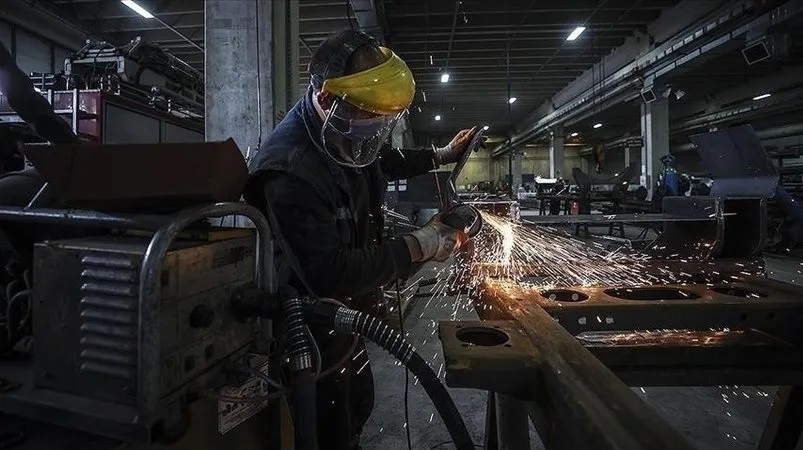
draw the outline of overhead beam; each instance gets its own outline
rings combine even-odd
[[[361,30],[372,36],[380,42],[384,42],[385,38],[380,16],[377,11],[374,0],[348,0],[349,4],[355,15],[355,18],[360,29]]]
[[[103,25],[92,31],[99,33],[106,33],[110,34],[117,33],[127,33],[151,31],[164,29],[166,27],[158,22],[145,21],[137,19],[126,19]],[[191,29],[198,29],[204,27],[204,17],[192,15],[170,24],[173,28],[182,30]],[[155,17],[158,13],[153,13]]]
[[[554,58],[555,48],[553,45],[545,48],[539,47],[522,47],[510,48],[511,57],[515,55],[520,56],[525,56],[549,58]],[[484,48],[452,48],[451,54],[458,55],[462,54],[471,55],[480,55],[484,53],[491,53],[495,56],[502,57],[499,53],[505,51],[505,46],[496,47],[484,46]],[[448,49],[422,49],[412,50],[397,48],[397,53],[407,55],[439,55],[448,53]],[[583,57],[598,59],[599,54],[583,53],[587,50],[580,47],[576,49],[567,49],[561,52],[560,57],[565,59]],[[535,54],[539,51],[545,52],[545,54]],[[526,55],[519,55],[522,53],[526,53]]]
[[[644,45],[644,40],[633,39],[604,59],[604,66],[612,69],[605,72],[605,78],[600,82],[599,75],[602,71],[602,64],[589,71],[535,111],[519,124],[516,135],[511,139],[509,146],[499,146],[493,150],[493,156],[501,156],[517,143],[525,141],[588,110],[592,107],[599,111],[598,98],[607,99],[608,106],[616,105],[630,97],[621,94],[638,90],[638,85],[645,79],[667,76],[674,70],[702,60],[723,45],[732,45],[733,40],[744,39],[749,32],[785,22],[803,11],[803,0],[790,0],[758,17],[751,20],[748,7],[753,3],[748,1],[730,2],[724,7],[707,14],[700,10],[700,2],[685,0],[650,26],[649,31],[655,40],[663,43],[652,49]]]
[[[500,8],[491,8],[480,10],[464,10],[465,14],[469,15],[474,14],[482,14],[483,16],[498,15],[525,15],[549,13],[575,13],[588,14],[588,8],[571,8],[573,7],[559,8],[514,9]],[[670,6],[668,3],[661,5],[651,5],[631,7],[605,7],[595,9],[599,12],[616,12],[639,11],[660,11]],[[446,16],[450,16],[452,11],[432,11],[430,10],[426,12],[422,11],[405,12],[401,13],[393,11],[393,19],[399,18],[401,19],[408,18]]]
[[[57,42],[66,47],[77,50],[84,45],[89,33],[85,30],[64,19],[51,10],[46,8],[41,2],[33,2],[22,0],[3,0],[3,6],[0,10],[0,19],[4,20],[17,26],[30,30],[51,41]]]
[[[125,31],[113,33],[103,33],[114,42],[123,43],[135,38],[140,35],[144,41],[153,43],[170,42],[175,42],[176,39],[181,39],[176,33],[166,28],[162,28],[149,31]],[[201,45],[204,43],[204,28],[201,27],[190,30],[178,30],[196,44]],[[194,45],[188,43],[182,39],[181,40],[194,48]]]

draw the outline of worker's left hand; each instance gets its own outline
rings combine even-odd
[[[470,129],[466,129],[459,131],[447,146],[436,150],[435,153],[436,159],[439,165],[449,164],[457,162],[466,150],[468,145],[478,131],[478,127],[476,126]]]
[[[425,262],[433,260],[441,262],[446,260],[470,238],[464,230],[443,223],[442,219],[446,216],[447,212],[442,212],[437,214],[426,224],[421,228],[403,236],[409,250],[412,262]]]

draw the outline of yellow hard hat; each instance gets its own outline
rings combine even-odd
[[[381,115],[390,115],[397,114],[408,108],[414,99],[415,89],[415,82],[412,74],[405,62],[391,50],[381,46],[380,49],[387,59],[382,64],[361,72],[325,80],[322,86],[322,90],[338,97],[362,110]]]

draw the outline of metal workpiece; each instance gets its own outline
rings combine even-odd
[[[439,337],[445,350],[446,382],[450,387],[480,389],[522,397],[529,399],[531,383],[538,374],[541,357],[537,350],[529,342],[527,335],[514,321],[496,320],[486,321],[439,321]]]
[[[482,296],[484,302],[494,307],[498,315],[514,320],[540,355],[538,377],[529,377],[529,400],[533,400],[542,409],[546,408],[554,426],[538,430],[540,435],[548,437],[560,432],[572,446],[564,448],[627,449],[691,449],[686,440],[585,348],[540,306],[522,297],[487,290]],[[444,348],[445,354],[450,350]]]
[[[487,279],[480,287],[482,293],[475,303],[481,315],[489,308],[498,308],[507,303],[492,301],[496,295],[514,304],[517,300],[539,306],[555,317],[558,322],[572,334],[601,331],[678,329],[707,330],[714,328],[754,328],[764,330],[784,329],[797,324],[803,319],[803,303],[799,298],[799,292],[794,286],[764,278],[750,276],[738,282],[709,285],[685,285],[582,287],[548,288],[542,289],[503,279]]]
[[[447,385],[454,387],[483,389],[522,401],[547,448],[689,448],[687,443],[626,386],[800,385],[803,381],[803,354],[798,330],[803,323],[803,308],[798,287],[762,277],[744,275],[737,282],[709,284],[546,288],[511,280],[487,277],[478,290],[473,303],[482,321],[442,322],[438,328],[444,351]],[[511,432],[508,426],[507,439],[518,439],[522,433]],[[488,420],[499,421],[499,412]]]

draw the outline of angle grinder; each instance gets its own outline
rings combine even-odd
[[[441,218],[441,222],[446,225],[459,230],[463,230],[470,239],[478,234],[482,227],[482,219],[478,210],[472,206],[464,203],[460,203],[451,207]]]
[[[483,130],[478,130],[467,146],[460,159],[455,165],[447,180],[446,192],[441,201],[441,211],[445,212],[441,220],[445,224],[453,228],[462,230],[471,238],[477,235],[480,231],[482,227],[482,221],[480,213],[474,206],[461,202],[457,193],[456,184],[457,179],[465,166],[469,158],[472,153],[478,151],[485,139]],[[438,180],[436,176],[436,184]]]

